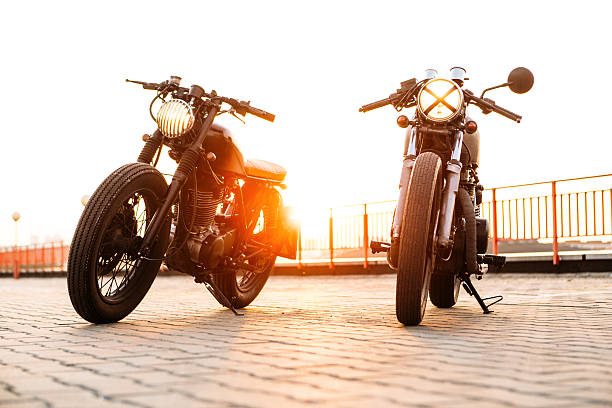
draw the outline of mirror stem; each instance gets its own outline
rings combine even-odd
[[[510,85],[510,82],[508,82],[506,83],[492,87],[485,89],[482,93],[480,97],[481,99],[483,98],[485,93],[491,90],[497,89],[498,88],[505,87]]]

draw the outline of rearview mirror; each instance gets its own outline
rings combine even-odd
[[[532,88],[534,81],[534,77],[530,70],[526,68],[522,67],[518,67],[511,71],[508,77],[508,83],[510,90],[515,93],[522,94],[528,92]]]

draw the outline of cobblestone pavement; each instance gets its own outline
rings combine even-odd
[[[84,323],[73,311],[63,278],[0,279],[0,407],[92,407],[96,406],[183,407],[292,407],[296,406],[363,407],[427,406],[446,407],[612,407],[612,274],[593,276],[489,276],[476,284],[483,295],[503,294],[505,298],[492,315],[483,315],[475,301],[462,292],[458,306],[447,311],[430,306],[421,327],[401,327],[394,318],[394,275],[370,276],[272,277],[261,295],[241,318],[220,307],[203,287],[182,276],[158,278],[149,294],[133,314],[120,323],[96,326]]]

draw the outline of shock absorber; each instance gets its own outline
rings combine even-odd
[[[156,151],[159,149],[163,136],[159,130],[156,130],[153,135],[146,138],[144,147],[141,151],[137,161],[143,163],[150,164],[152,161]],[[142,137],[144,139],[148,134]]]

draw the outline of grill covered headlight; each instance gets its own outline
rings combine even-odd
[[[180,137],[189,131],[193,126],[195,119],[195,117],[191,106],[184,101],[179,99],[171,99],[163,104],[157,114],[156,121],[160,130],[164,136],[171,138]]]
[[[458,115],[461,109],[463,102],[463,93],[458,85],[452,81],[444,79],[432,79],[425,84],[421,89],[418,95],[418,110],[430,120],[437,122],[449,121]]]

